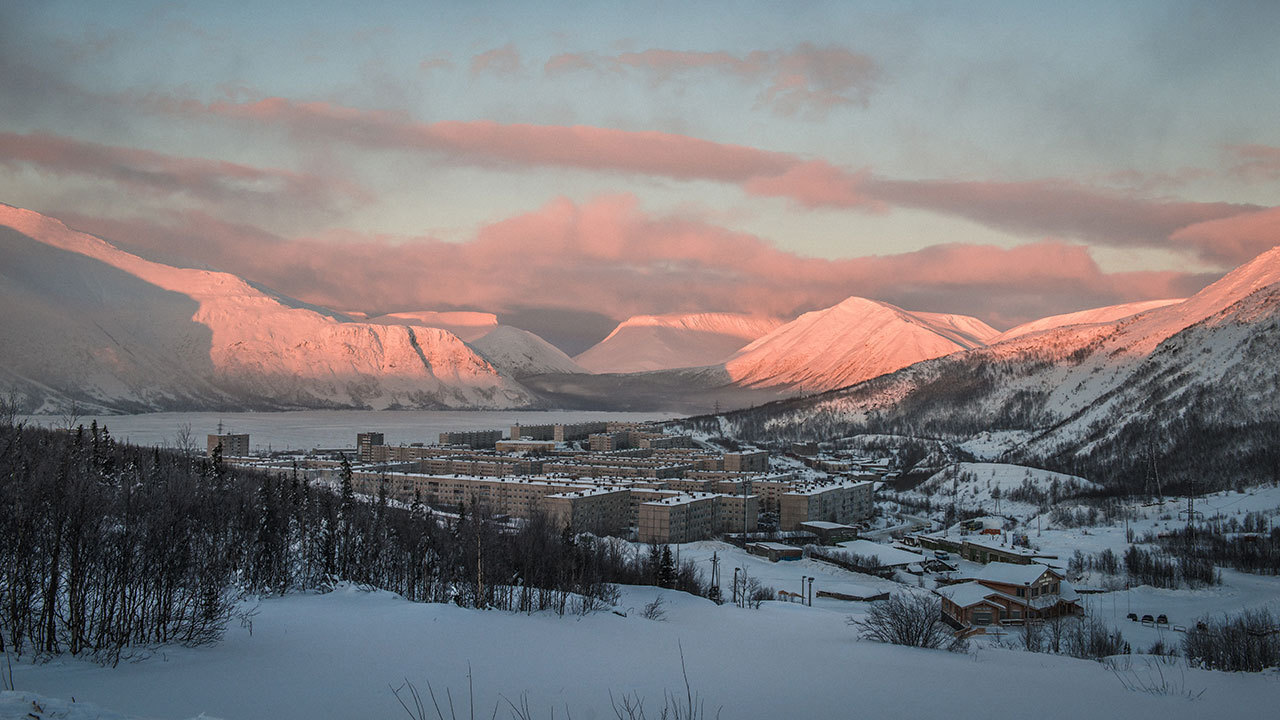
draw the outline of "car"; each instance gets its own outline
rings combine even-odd
[[[1155,620],[1156,624],[1160,624],[1167,625],[1169,622],[1167,617],[1165,614],[1161,614]]]
[[[1129,612],[1126,618],[1132,621],[1138,621],[1138,617],[1136,613]]]
[[[1144,614],[1141,621],[1144,624],[1154,624],[1154,617],[1149,614]]]
[[[950,557],[948,552],[943,550],[935,550],[933,554],[936,559],[944,561],[949,561]]]

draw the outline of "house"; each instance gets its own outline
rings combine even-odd
[[[1057,617],[1079,615],[1082,611],[1078,594],[1062,575],[1045,565],[992,562],[968,577],[956,578],[962,582],[936,590],[942,601],[942,614],[947,622],[957,628],[1013,623]]]

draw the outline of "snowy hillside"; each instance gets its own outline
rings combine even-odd
[[[727,313],[700,313],[692,314],[646,315],[632,317],[620,324],[601,342],[573,358],[582,367],[596,373],[624,373],[707,366],[721,363],[746,344],[769,332],[782,323],[777,319],[743,314]]]
[[[1054,502],[1099,488],[1097,484],[1083,478],[1031,467],[1001,463],[956,463],[934,474],[911,491],[913,495],[930,497],[935,504],[954,503],[957,508],[982,511],[986,513],[1024,518],[1034,516],[1037,505],[1028,499],[1040,495]]]
[[[963,439],[986,430],[1029,430],[1024,443],[1012,451],[1011,457],[1099,465],[1097,476],[1105,482],[1149,474],[1142,458],[1154,448],[1168,456],[1165,472],[1189,479],[1195,474],[1217,476],[1233,468],[1274,467],[1275,442],[1267,440],[1280,426],[1280,368],[1275,361],[1275,348],[1280,347],[1280,250],[1274,248],[1188,299],[1110,323],[1065,326],[915,365],[898,372],[825,396],[775,405],[730,418],[747,436],[839,436],[874,430],[878,423],[907,423],[925,432]]]
[[[997,332],[976,319],[959,316],[909,312],[883,302],[852,297],[835,306],[805,314],[745,347],[725,364],[735,383],[752,386],[786,386],[818,392],[851,385],[907,366],[920,361],[983,345],[982,338],[995,336]]]
[[[510,326],[500,325],[481,337],[469,342],[470,346],[496,367],[518,379],[529,376],[556,373],[574,374],[587,372],[563,352],[536,334]]]
[[[1016,326],[988,340],[988,345],[1035,333],[1072,325],[1107,323],[1133,316],[1146,311],[1182,302],[1182,299],[1166,299],[1122,304],[1046,317]]]
[[[369,318],[367,322],[378,324],[416,326],[437,328],[447,330],[467,342],[476,340],[498,328],[497,316],[492,313],[464,311],[416,311],[392,313]]]
[[[0,352],[0,371],[39,404],[72,399],[113,410],[214,407],[478,407],[503,408],[530,405],[534,397],[449,332],[434,328],[350,322],[300,304],[293,305],[230,274],[172,267],[145,260],[37,213],[0,205],[6,261],[0,269],[0,289],[6,308],[0,332],[7,340]]]
[[[1262,674],[1167,668],[1183,688],[1204,694],[1198,703],[1179,696],[1128,691],[1112,670],[1100,662],[979,644],[970,654],[918,649],[858,640],[847,619],[864,617],[869,604],[817,598],[813,607],[773,600],[754,611],[654,587],[624,586],[616,610],[572,618],[468,609],[449,604],[412,603],[390,593],[343,587],[326,594],[263,598],[250,627],[232,623],[223,642],[204,648],[168,647],[114,668],[66,658],[43,664],[15,663],[14,676],[20,692],[0,694],[0,709],[26,714],[33,699],[59,712],[85,701],[121,714],[69,714],[70,718],[272,718],[276,720],[406,717],[392,690],[413,683],[433,717],[428,682],[447,714],[446,690],[458,717],[470,717],[473,686],[476,717],[512,717],[506,702],[528,703],[534,717],[615,717],[610,700],[634,693],[644,699],[649,718],[659,716],[666,691],[685,699],[684,659],[690,690],[704,703],[706,718],[840,718],[856,712],[878,718],[945,717],[966,720],[989,717],[996,698],[1003,712],[1049,720],[1076,720],[1106,710],[1105,717],[1192,719],[1204,717],[1207,703],[1222,717],[1265,717],[1274,701],[1275,678]],[[714,549],[726,565],[749,563],[749,571],[770,586],[798,588],[802,574],[816,576],[815,588],[895,587],[893,583],[809,561],[767,563],[719,542],[681,546],[704,567]],[[661,596],[663,619],[645,619],[641,609]],[[1123,618],[1111,619],[1109,601],[1107,621],[1135,633]],[[747,658],[758,662],[756,672],[742,671]],[[1147,672],[1142,657],[1133,658],[1134,668]],[[1246,599],[1252,607],[1266,600],[1255,595]],[[1242,597],[1227,597],[1237,610]]]

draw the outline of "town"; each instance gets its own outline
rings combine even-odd
[[[1057,556],[1026,548],[1025,538],[976,521],[962,522],[959,536],[936,528],[927,519],[904,515],[896,520],[878,516],[876,494],[891,474],[887,459],[819,450],[816,443],[794,443],[783,456],[753,447],[724,448],[689,435],[669,433],[660,423],[603,421],[566,424],[514,425],[507,430],[445,431],[432,443],[387,444],[381,431],[358,432],[353,447],[297,453],[252,454],[249,434],[221,432],[207,435],[207,454],[225,464],[275,473],[299,473],[309,481],[338,487],[345,472],[355,494],[403,504],[418,503],[446,516],[483,511],[499,522],[516,523],[540,514],[567,532],[619,537],[650,546],[720,539],[774,563],[808,557],[839,568],[891,580],[930,575],[941,601],[942,618],[958,636],[986,633],[986,629],[1083,614],[1083,605]],[[888,591],[818,586],[816,597],[847,601],[884,600]],[[799,592],[769,591],[769,598],[813,603],[813,578]],[[734,595],[742,594],[735,576]]]

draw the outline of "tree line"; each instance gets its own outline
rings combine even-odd
[[[481,505],[472,504],[449,513],[436,512],[418,500],[407,505],[391,502],[385,489],[373,498],[355,496],[345,467],[339,489],[306,481],[298,471],[273,473],[232,468],[213,456],[116,442],[105,427],[52,430],[24,426],[0,417],[0,651],[44,657],[65,652],[115,662],[130,648],[169,643],[199,644],[218,639],[243,597],[329,588],[344,581],[395,592],[410,600],[514,611],[588,612],[612,603],[617,583],[652,584],[705,595],[709,589],[691,562],[673,563],[669,552],[643,553],[621,540],[575,534],[539,515],[521,523],[499,522]]]

